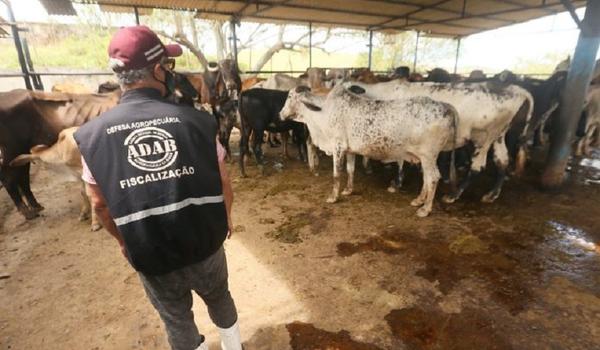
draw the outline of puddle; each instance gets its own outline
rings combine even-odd
[[[391,311],[385,318],[394,336],[406,344],[408,349],[422,350],[437,349],[513,349],[505,337],[498,329],[493,319],[487,317],[483,312],[468,308],[457,314],[447,314],[435,309],[410,308]]]
[[[565,252],[575,255],[582,253],[591,253],[600,254],[600,246],[589,239],[585,231],[554,221],[549,221],[548,223],[556,233],[560,235],[559,241]]]
[[[372,344],[359,342],[352,339],[348,331],[342,330],[336,333],[318,329],[311,324],[299,322],[295,322],[285,325],[290,335],[290,345],[293,350],[383,350]]]
[[[359,243],[340,243],[337,247],[339,256],[348,256],[364,252],[382,252],[388,254],[406,254],[424,266],[415,274],[429,281],[438,283],[438,290],[447,295],[463,279],[472,278],[480,280],[487,284],[490,297],[514,315],[524,310],[533,298],[531,288],[540,278],[539,264],[532,258],[527,246],[514,241],[514,237],[507,236],[505,232],[493,231],[481,238],[471,234],[455,234],[453,240],[447,237],[452,230],[447,226],[445,232],[436,235],[432,233],[427,238],[422,238],[409,231],[395,229],[385,230],[381,235]],[[527,268],[521,268],[520,263],[524,264]],[[494,228],[487,224],[487,229]],[[491,236],[492,243],[488,242]],[[481,228],[482,234],[486,232]]]
[[[600,171],[600,159],[595,159],[585,158],[581,160],[579,164],[580,165],[584,167],[593,168],[599,171]]]
[[[284,243],[299,243],[303,241],[301,234],[302,229],[308,226],[310,233],[314,235],[326,232],[327,225],[332,216],[332,211],[328,208],[322,208],[320,209],[314,209],[314,211],[305,211],[288,216],[283,220],[285,221],[272,231],[266,233],[266,236]]]

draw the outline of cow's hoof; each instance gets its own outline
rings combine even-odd
[[[397,191],[397,190],[396,186],[392,185],[393,186],[389,186],[387,189],[388,192],[391,193],[396,193]]]
[[[102,225],[98,223],[94,224],[92,224],[90,230],[93,232],[100,231],[98,230],[102,229]]]
[[[313,174],[315,177],[319,177],[320,176],[318,172],[313,172]]]
[[[36,212],[40,212],[44,210],[45,209],[42,205],[38,204],[32,207],[32,210]]]
[[[82,222],[87,220],[89,217],[88,213],[81,213],[78,218],[78,221]]]
[[[426,217],[430,214],[431,210],[431,209],[426,208],[423,206],[416,211],[416,215],[421,218]]]
[[[423,205],[424,203],[424,201],[420,198],[415,198],[415,199],[411,201],[410,205],[414,207],[418,207]]]
[[[449,204],[453,203],[457,200],[456,196],[452,195],[445,195],[442,197],[442,201]]]
[[[486,194],[482,197],[481,202],[486,203],[492,203],[499,197],[499,193],[493,192],[491,192]]]
[[[332,204],[337,202],[338,200],[338,198],[336,197],[328,197],[326,201],[328,203]]]
[[[24,216],[26,220],[31,220],[37,218],[39,215],[37,211],[33,210],[29,210],[22,212],[23,217]]]
[[[344,196],[348,196],[352,194],[352,190],[348,189],[344,189],[346,190],[343,190],[341,194]]]

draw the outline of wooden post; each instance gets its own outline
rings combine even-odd
[[[138,25],[139,27],[140,23],[139,10],[137,6],[134,6],[133,8],[134,10],[136,25]]]
[[[369,42],[368,46],[369,50],[368,55],[368,66],[369,70],[371,70],[372,64],[372,54],[373,42],[372,44],[373,38],[373,31],[371,30],[369,30]]]
[[[232,37],[233,58],[236,65],[237,67],[238,61],[238,54],[237,41],[236,28],[236,24],[237,20],[233,17],[230,22],[231,31]]]
[[[418,48],[420,35],[420,31],[417,31],[416,43],[415,47],[415,51],[414,58],[413,67],[412,71],[416,73],[416,69],[418,56]]]
[[[577,126],[580,118],[587,89],[590,83],[600,42],[600,0],[588,0],[586,9],[576,48],[569,69],[565,88],[561,100],[559,117],[555,124],[551,133],[550,148],[548,158],[542,178],[542,186],[549,189],[558,187],[563,184],[566,176],[565,171],[572,152],[572,144]]]
[[[309,67],[312,67],[312,22],[309,22]]]
[[[460,52],[461,43],[461,39],[460,36],[457,40],[457,44],[455,60],[454,69],[453,73],[455,74],[457,73],[457,69]]]

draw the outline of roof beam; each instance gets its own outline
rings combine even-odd
[[[382,28],[385,29],[391,29],[402,30],[410,27],[415,26],[426,24],[448,24],[447,22],[465,19],[477,18],[482,17],[479,15],[470,14],[460,17],[452,18],[440,20],[424,21],[420,23],[406,25],[387,27]],[[540,10],[546,7],[543,5],[537,5],[533,6],[525,6],[521,8],[517,9],[511,9],[498,11],[490,13],[486,13],[487,16],[492,16],[491,20],[492,19],[496,19],[492,17],[497,15],[506,14],[526,10]],[[557,11],[553,11],[553,13],[557,13]]]
[[[451,1],[452,0],[441,0],[436,3],[421,7],[416,10],[411,11],[400,16],[395,16],[385,21],[378,23],[375,25],[371,26],[367,29],[372,30],[379,28],[384,25],[403,18],[407,20],[407,21],[411,19],[410,16],[428,9],[431,9],[436,7],[444,3]]]
[[[561,0],[561,2],[567,11],[568,11],[580,30],[582,29],[582,23],[578,16],[572,3],[570,0]]]
[[[527,6],[529,6],[522,3],[516,2],[518,1],[508,0],[491,0],[498,3],[502,3],[523,8]],[[544,8],[540,10],[542,10],[545,12],[550,14],[554,14],[555,13],[551,10],[546,8]]]
[[[392,4],[407,5],[414,6],[419,8],[423,8],[425,6],[412,3],[406,1],[384,0],[365,0],[367,1],[385,3]],[[460,15],[462,15],[462,13],[463,12],[450,9],[440,8],[436,8],[437,11],[455,14]],[[515,23],[515,21],[514,21],[503,19],[488,18],[488,15],[477,15],[480,17],[484,18],[491,19],[508,23]],[[404,17],[399,15],[400,18],[397,19],[401,19]],[[468,14],[470,13],[466,13],[464,14]]]

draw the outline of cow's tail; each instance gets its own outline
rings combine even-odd
[[[450,167],[449,172],[450,182],[453,190],[456,190],[457,186],[456,158],[455,154],[458,143],[457,137],[458,139],[459,116],[458,112],[454,106],[448,104],[447,106],[449,110],[450,114],[452,118],[452,125],[453,133],[452,138]]]
[[[534,109],[534,101],[532,95],[526,91],[524,103],[527,103],[529,108],[527,112],[525,126],[519,138],[518,146],[518,150],[515,161],[515,176],[521,176],[524,172],[525,167],[527,159],[526,149],[527,145],[527,135]]]

